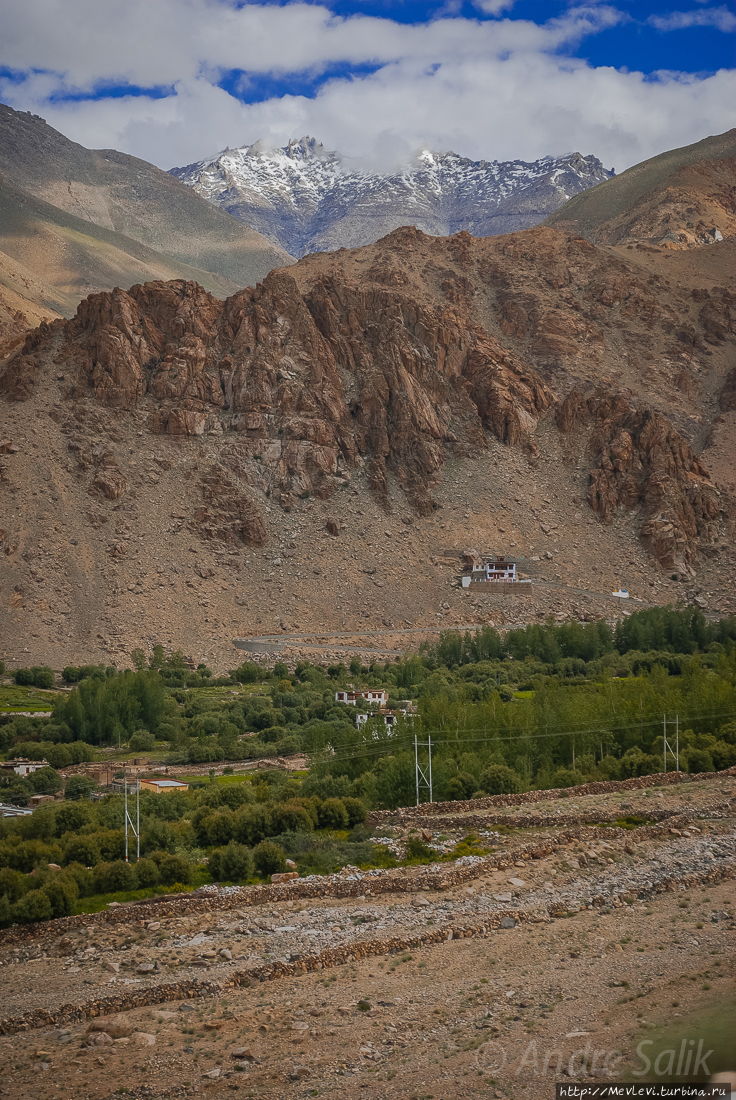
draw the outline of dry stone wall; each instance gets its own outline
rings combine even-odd
[[[58,1026],[138,1008],[180,1000],[220,996],[227,990],[328,969],[361,959],[421,948],[459,939],[486,937],[525,922],[542,922],[574,915],[573,911],[568,912],[553,908],[550,912],[517,910],[490,913],[482,922],[428,930],[418,935],[362,942],[328,949],[316,955],[304,957],[294,962],[276,961],[233,973],[221,982],[209,982],[196,979],[152,987],[148,989],[120,991],[109,997],[64,1005],[54,1012],[38,1009],[20,1016],[0,1018],[0,1036],[43,1027]],[[677,887],[691,888],[699,884],[712,883],[736,876],[736,870],[732,865],[687,875],[676,875],[658,882],[650,890],[638,892],[641,898],[673,890]],[[593,899],[593,905],[602,906],[609,899],[598,897]],[[612,904],[621,905],[620,899],[614,899]]]
[[[736,766],[719,772],[690,774],[679,772],[659,773],[617,781],[596,781],[572,787],[510,794],[493,795],[477,799],[458,801],[424,803],[415,807],[404,807],[396,810],[374,811],[367,816],[367,824],[371,826],[387,823],[401,823],[420,816],[450,814],[454,812],[489,809],[498,806],[519,806],[531,803],[663,786],[736,776]]]

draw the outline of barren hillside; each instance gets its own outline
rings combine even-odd
[[[438,240],[404,228],[368,248],[313,256],[222,303],[191,282],[154,284],[87,298],[73,318],[36,331],[2,366],[4,469],[2,598],[11,621],[4,635],[6,658],[62,664],[91,657],[124,662],[131,648],[157,641],[232,668],[232,637],[309,629],[361,631],[573,616],[616,615],[622,606],[609,595],[622,584],[638,597],[659,602],[696,597],[711,611],[733,610],[734,294],[700,275],[668,266],[679,253],[619,252],[554,229],[541,228],[480,241],[464,233]],[[527,596],[452,588],[462,549],[508,553],[536,582]],[[405,638],[372,639],[376,649],[405,645]],[[733,248],[729,241],[700,250],[710,255]]]

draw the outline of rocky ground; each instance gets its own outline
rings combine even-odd
[[[210,909],[197,911],[188,902],[117,910],[109,921],[93,916],[3,934],[0,950],[3,987],[0,1097],[106,1100],[116,1094],[156,1099],[200,1094],[268,1098],[328,1095],[376,1099],[549,1096],[553,1081],[570,1075],[595,1078],[623,1076],[643,1067],[635,1051],[642,1036],[657,1041],[676,1020],[697,1039],[700,1015],[717,1003],[726,1008],[732,990],[736,840],[733,825],[733,779],[723,776],[665,788],[572,798],[558,827],[530,827],[524,818],[550,804],[507,809],[503,829],[478,830],[489,855],[401,872],[344,872],[316,884],[307,879],[268,891],[232,888],[210,895]],[[576,816],[624,814],[648,815],[649,825],[629,830],[569,824]],[[426,833],[433,844],[463,833],[438,816]],[[384,829],[395,844],[410,833],[407,823]],[[655,810],[678,814],[652,825]],[[36,1026],[45,1011],[56,1026]]]

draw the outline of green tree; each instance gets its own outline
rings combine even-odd
[[[132,649],[130,656],[134,669],[139,672],[144,670],[147,664],[144,650],[141,648]]]
[[[129,740],[129,748],[131,752],[147,752],[155,749],[155,738],[150,732],[144,729],[140,729],[132,734]]]
[[[36,794],[53,794],[60,790],[63,784],[60,775],[51,767],[44,767],[31,773],[28,777],[28,781]]]
[[[45,891],[41,889],[31,891],[18,901],[12,908],[13,922],[18,923],[28,923],[50,919],[52,915],[51,901]]]
[[[65,800],[74,801],[85,799],[93,790],[97,789],[97,783],[91,777],[83,775],[73,775],[67,781],[64,790],[64,796]]]
[[[320,827],[327,829],[343,830],[348,828],[349,822],[349,818],[347,810],[343,801],[337,798],[329,798],[322,802],[318,809],[318,816]]]

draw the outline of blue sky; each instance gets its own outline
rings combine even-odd
[[[325,0],[321,2],[255,3],[232,0],[23,0],[1,0],[0,99],[16,108],[40,114],[65,134],[89,147],[115,147],[168,168],[259,139],[277,145],[306,134],[376,167],[392,167],[421,148],[448,149],[479,159],[528,159],[576,150],[597,155],[617,171],[656,153],[734,126],[736,17],[731,6],[712,0],[430,0]]]

